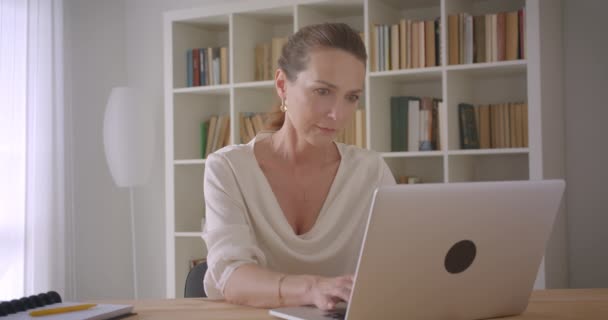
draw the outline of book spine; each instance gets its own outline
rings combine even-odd
[[[200,124],[201,142],[201,158],[205,159],[206,153],[207,137],[209,126],[209,122],[204,122]]]
[[[200,60],[199,49],[194,49],[192,50],[193,62],[193,86],[199,86],[201,85],[200,78]]]
[[[187,64],[187,73],[186,86],[188,87],[192,87],[193,82],[192,77],[193,79],[193,67],[192,54],[192,50],[190,49],[188,49],[186,54]]]

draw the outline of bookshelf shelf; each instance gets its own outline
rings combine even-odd
[[[202,232],[175,232],[175,237],[190,238],[194,237],[195,238],[199,238],[202,236]]]
[[[274,88],[275,84],[273,80],[269,80],[265,81],[256,81],[246,82],[234,84],[234,88],[238,89],[239,88]]]
[[[444,152],[440,151],[419,151],[417,152],[384,152],[380,154],[384,158],[406,158],[427,157],[442,157]]]
[[[326,22],[343,22],[362,33],[370,58],[360,105],[365,111],[363,137],[368,148],[380,154],[396,177],[418,178],[423,183],[440,183],[563,178],[563,143],[560,138],[563,128],[563,111],[561,95],[561,65],[559,55],[550,53],[561,46],[559,29],[561,13],[551,0],[270,0],[227,3],[216,6],[166,12],[164,18],[165,172],[167,279],[167,298],[181,297],[189,260],[206,256],[206,247],[200,237],[201,222],[205,215],[203,184],[205,164],[202,153],[202,124],[217,116],[229,116],[229,144],[241,144],[241,114],[246,128],[256,114],[268,112],[278,103],[270,68],[258,68],[260,43],[264,51],[262,60],[267,67],[271,65],[267,43],[279,42],[304,26]],[[525,53],[516,55],[526,59],[449,65],[449,15],[464,13],[476,16],[516,11],[525,7],[524,31]],[[406,20],[414,22],[428,21],[428,30],[434,30],[435,56],[435,66],[403,68],[385,71],[375,71],[370,48],[380,25],[392,26]],[[492,144],[495,148],[461,150],[459,106],[462,102],[474,106],[525,103],[527,125],[517,125],[529,131],[515,138],[502,131],[509,141],[519,141],[523,135],[525,144],[515,143]],[[437,126],[440,149],[431,151],[391,152],[392,123],[391,96],[427,97],[440,101]],[[228,83],[220,85],[187,87],[187,53],[188,49],[226,47],[228,52]],[[561,272],[566,258],[555,251],[550,254],[537,280],[537,288],[548,286],[563,286]],[[553,246],[559,247],[565,233],[564,224],[557,223]],[[432,56],[431,37],[420,38],[419,48]],[[506,149],[501,146],[526,146]]]
[[[512,61],[489,62],[466,64],[451,65],[443,67],[448,71],[468,71],[474,74],[485,75],[490,74],[504,75],[504,74],[525,72],[527,65],[527,60],[510,60]]]
[[[183,160],[175,160],[174,163],[176,165],[204,165],[206,159],[187,159]]]
[[[231,84],[225,84],[223,85],[219,85],[201,86],[193,87],[177,88],[172,91],[176,94],[189,94],[212,95],[223,95],[228,96],[230,93]]]
[[[512,154],[527,154],[530,152],[528,148],[504,148],[500,149],[488,149],[466,150],[451,150],[447,152],[449,156],[464,155],[489,155]]]
[[[405,82],[414,82],[434,80],[440,80],[442,76],[442,67],[426,67],[428,68],[405,69],[396,70],[392,71],[380,71],[370,72],[369,76],[373,79],[385,79],[394,81]]]

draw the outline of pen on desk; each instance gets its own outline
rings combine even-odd
[[[29,315],[34,317],[50,315],[58,314],[77,311],[86,310],[96,306],[96,304],[82,304],[80,305],[68,306],[53,308],[34,311],[30,311]]]

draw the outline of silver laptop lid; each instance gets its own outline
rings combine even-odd
[[[517,314],[525,310],[565,187],[563,180],[545,181],[495,182],[406,185],[384,187],[376,190],[357,270],[354,287],[347,312],[347,320],[392,318],[427,319],[476,319]]]

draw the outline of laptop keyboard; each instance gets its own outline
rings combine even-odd
[[[334,311],[336,310],[328,312],[323,316],[334,319],[341,319],[341,320],[345,319],[345,312],[341,310],[339,311]]]

